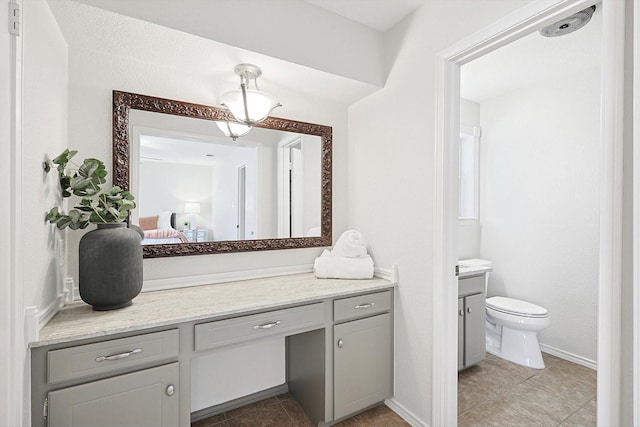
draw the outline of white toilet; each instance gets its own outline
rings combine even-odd
[[[544,369],[544,363],[537,337],[537,333],[547,328],[550,324],[548,311],[542,307],[525,301],[497,296],[486,298],[486,348],[487,352],[509,361],[536,369]],[[475,259],[471,261],[473,266],[480,266],[491,267],[492,262]],[[485,287],[488,283],[489,272],[487,272]],[[460,266],[464,265],[465,261],[460,261]]]
[[[551,323],[546,309],[537,305],[516,299],[495,296],[486,299],[486,351],[492,354],[515,363],[537,369],[541,369],[545,367],[537,337],[537,333],[547,328]]]

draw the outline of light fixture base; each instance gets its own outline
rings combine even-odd
[[[238,76],[243,77],[247,79],[252,79],[254,80],[262,75],[262,70],[257,66],[250,64],[242,63],[244,64],[239,64],[234,67],[234,71]]]

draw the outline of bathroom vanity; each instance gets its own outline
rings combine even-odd
[[[485,306],[486,292],[485,288],[486,272],[483,268],[462,267],[459,274],[458,287],[458,370],[463,370],[483,360],[486,356],[485,331]]]
[[[393,284],[385,279],[357,280],[317,279],[311,274],[293,275],[233,282],[139,294],[130,307],[108,312],[94,312],[89,305],[80,302],[67,305],[42,329],[38,340],[30,344],[31,351],[32,427],[132,425],[154,427],[163,426],[190,426],[191,361],[203,355],[274,337],[286,337],[286,387],[317,426],[328,425],[392,396],[392,368]]]

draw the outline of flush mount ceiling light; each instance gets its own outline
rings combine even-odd
[[[540,34],[545,37],[556,37],[565,35],[573,32],[585,26],[591,19],[596,9],[595,5],[578,12],[559,21],[545,27],[539,30]]]
[[[234,141],[239,137],[245,136],[251,131],[252,127],[244,124],[226,121],[225,122],[217,121],[216,120],[216,124],[223,133]]]
[[[261,76],[262,70],[257,66],[250,64],[240,64],[234,67],[235,74],[239,75],[241,81],[239,89],[226,92],[221,95],[221,104],[229,109],[230,111],[237,120],[245,125],[252,126],[265,120],[274,108],[281,106],[273,96],[259,90],[257,84],[257,78]],[[251,80],[253,80],[254,89],[249,88]]]

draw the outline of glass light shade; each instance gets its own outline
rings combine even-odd
[[[251,131],[252,127],[244,124],[232,122],[226,122],[216,121],[216,124],[221,131],[227,136],[232,138],[234,140],[239,137],[245,136]]]
[[[245,113],[245,108],[242,89],[225,92],[221,97],[221,103],[226,106],[237,120],[241,122],[249,125],[261,122],[265,120],[274,108],[280,105],[273,96],[263,92],[255,90],[246,90],[248,117]]]

